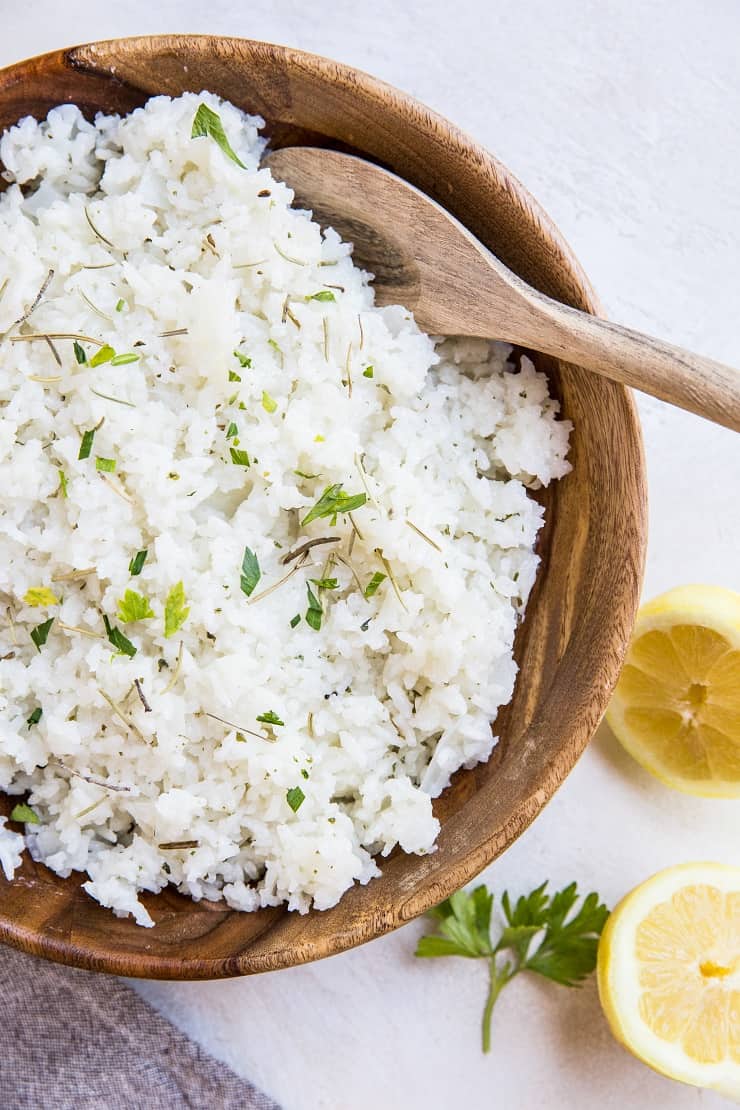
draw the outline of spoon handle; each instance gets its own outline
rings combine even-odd
[[[530,312],[517,320],[517,337],[508,337],[513,341],[573,363],[661,399],[733,430],[740,431],[740,371],[638,332],[561,304],[527,287]]]

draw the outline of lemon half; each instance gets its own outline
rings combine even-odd
[[[740,1099],[740,868],[712,863],[696,863],[667,868],[640,885],[617,906],[607,922],[598,950],[598,987],[602,1006],[615,1037],[650,1067],[671,1078],[700,1087],[713,1089],[731,1098]]]
[[[606,716],[609,726],[628,752],[646,769],[673,788],[705,797],[740,797],[740,594],[720,587],[695,585],[676,588],[656,598],[640,608],[626,661]]]

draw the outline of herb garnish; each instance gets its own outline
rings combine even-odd
[[[338,578],[323,577],[319,579],[311,579],[310,581],[319,589],[330,590],[334,590],[338,589]]]
[[[288,552],[282,557],[281,562],[285,565],[300,557],[305,555],[311,548],[329,543],[335,543],[340,542],[340,537],[336,536],[330,536],[326,537],[320,537],[306,541],[298,547]]]
[[[18,804],[13,807],[10,816],[10,820],[21,823],[37,824],[41,823],[39,817],[31,807],[25,804]]]
[[[87,363],[87,356],[85,350],[76,339],[73,344],[73,349],[77,363],[81,365]]]
[[[55,595],[52,590],[46,587],[32,587],[27,590],[24,596],[24,602],[31,607],[45,607],[60,604],[59,600]]]
[[[147,598],[133,590],[127,588],[123,598],[118,600],[118,617],[122,623],[132,623],[141,620],[153,618],[155,614]]]
[[[110,366],[119,366],[129,364],[140,360],[140,355],[131,352],[127,353],[115,354],[110,360]]]
[[[226,431],[226,438],[227,440],[238,436],[238,428],[235,422],[230,422]]]
[[[231,446],[230,451],[231,460],[233,464],[249,468],[251,464],[249,455],[247,451],[232,447]]]
[[[126,301],[122,298],[117,301],[115,308],[115,312],[122,312],[126,305]]]
[[[610,913],[595,892],[583,899],[576,915],[570,914],[579,899],[576,882],[553,895],[546,894],[546,882],[526,896],[521,896],[513,907],[506,891],[500,900],[506,924],[496,944],[492,944],[490,930],[493,896],[482,884],[470,892],[458,891],[430,913],[437,919],[438,934],[420,938],[416,951],[418,957],[458,956],[484,959],[488,962],[489,990],[482,1018],[482,1045],[484,1053],[490,1050],[490,1029],[493,1006],[502,988],[520,971],[533,971],[565,986],[577,986],[596,966],[598,939]],[[505,951],[509,957],[500,963],[497,956]]]
[[[234,371],[229,370],[228,375],[228,382],[241,382],[242,380],[241,376]]]
[[[323,290],[310,295],[305,296],[305,301],[331,302],[335,302],[336,300],[334,293],[329,290]]]
[[[295,628],[298,624],[300,622],[301,618],[300,614],[296,614],[290,621],[290,627]]]
[[[259,582],[261,577],[261,571],[258,559],[255,553],[247,546],[245,549],[241,568],[240,585],[241,591],[249,598]]]
[[[294,470],[293,473],[298,476],[304,479],[309,480],[315,479],[321,476],[318,474],[311,474],[298,470]]]
[[[252,361],[250,357],[246,356],[237,350],[234,350],[233,353],[239,362],[243,369],[251,368],[252,364]],[[241,378],[236,379],[241,381]]]
[[[58,467],[59,487],[63,499],[67,499],[68,495],[68,482],[64,470]]]
[[[30,637],[36,646],[39,653],[42,646],[46,644],[50,630],[54,622],[54,617],[40,624],[31,630]]]
[[[379,572],[375,572],[363,592],[364,597],[367,599],[371,598],[377,591],[382,582],[386,580],[388,576]]]
[[[36,707],[31,713],[27,719],[27,724],[29,728],[38,723],[43,715],[43,711],[42,707]]]
[[[313,630],[318,631],[321,629],[323,610],[321,604],[311,589],[311,585],[307,583],[308,605],[308,609],[305,618],[307,623]]]
[[[341,482],[333,485],[326,487],[318,501],[300,523],[304,526],[317,518],[330,517],[332,526],[336,523],[337,515],[341,513],[347,513],[364,505],[367,500],[366,494],[349,495],[344,492]]]
[[[256,720],[261,723],[276,726],[284,726],[285,723],[274,711],[270,710],[257,716]]]
[[[288,804],[293,812],[296,813],[305,799],[305,794],[299,786],[295,786],[287,791],[286,797]]]
[[[265,391],[263,391],[261,403],[265,411],[270,414],[275,412],[277,408],[277,402]]]
[[[148,549],[144,549],[137,552],[135,556],[131,560],[129,564],[129,572],[131,576],[137,576],[140,574],[146,560],[148,553]]]
[[[372,379],[374,374],[374,367],[370,364],[363,372],[363,377],[370,379]]]
[[[115,471],[116,465],[116,460],[98,456],[97,455],[95,463],[96,470],[105,473],[111,473]]]
[[[182,580],[169,590],[165,604],[165,637],[170,638],[183,625],[189,614],[190,608],[185,605],[186,599]]]
[[[92,357],[88,363],[91,368],[97,367],[111,361],[116,355],[114,348],[105,343]]]
[[[103,618],[108,640],[116,649],[116,656],[123,655],[133,658],[137,654],[137,649],[127,637],[117,627],[112,625],[105,614]]]
[[[219,115],[201,101],[198,107],[192,125],[191,138],[206,137],[212,138],[226,155],[241,168],[247,169],[233,150],[228,140]]]
[[[96,428],[86,430],[83,434],[77,460],[82,460],[87,459],[90,455]]]

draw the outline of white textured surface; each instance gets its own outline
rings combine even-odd
[[[36,0],[32,9],[1,0],[0,63],[92,38],[176,30],[234,34],[286,42],[360,66],[421,97],[497,153],[541,201],[571,242],[613,318],[740,365],[740,200],[739,67],[740,9],[734,0],[644,0],[642,4],[600,0],[444,1],[310,4],[302,0],[267,0],[261,7],[224,0],[128,0],[125,5],[100,5],[91,0]],[[321,964],[246,980],[204,984],[140,984],[144,994],[193,1036],[282,1101],[287,1110],[444,1110],[458,1103],[526,1110],[720,1108],[723,1099],[664,1081],[617,1048],[603,1025],[593,983],[578,992],[520,979],[499,1000],[491,1057],[478,1051],[478,1021],[485,987],[479,968],[464,961],[420,962],[411,956],[421,926],[412,924],[388,938]],[[610,903],[658,867],[689,859],[737,860],[740,824],[735,803],[702,801],[673,794],[636,768],[603,728],[574,772],[534,826],[483,876],[497,890],[525,891],[544,878],[596,887]],[[641,398],[652,508],[645,595],[691,580],[738,586],[740,452],[733,434]]]

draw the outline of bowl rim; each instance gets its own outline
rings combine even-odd
[[[32,954],[76,967],[122,975],[175,980],[224,978],[300,965],[342,952],[388,933],[426,911],[470,880],[512,843],[544,807],[580,758],[604,713],[621,667],[639,601],[647,537],[647,481],[642,433],[635,399],[627,386],[615,385],[622,395],[625,426],[638,456],[633,461],[636,503],[635,558],[637,573],[632,587],[623,587],[621,602],[627,621],[621,655],[618,651],[589,702],[588,728],[582,722],[578,742],[561,746],[549,764],[547,777],[525,800],[525,812],[507,821],[479,852],[472,852],[420,896],[412,898],[403,911],[376,916],[370,931],[347,927],[332,934],[331,944],[322,937],[304,941],[297,947],[278,947],[270,954],[245,952],[243,956],[181,957],[166,954],[102,953],[79,939],[56,937],[8,919],[0,912],[0,941]],[[569,281],[580,309],[602,316],[600,301],[565,237],[545,211],[510,170],[474,138],[416,98],[358,68],[315,53],[267,41],[228,35],[156,34],[97,40],[36,55],[0,68],[0,85],[22,67],[64,59],[84,70],[86,57],[97,51],[151,45],[171,49],[197,42],[218,48],[232,46],[261,51],[273,61],[297,64],[325,83],[339,77],[353,84],[361,97],[381,100],[406,121],[422,116],[428,136],[460,155],[474,158],[505,192],[529,234],[547,244],[557,267]]]

